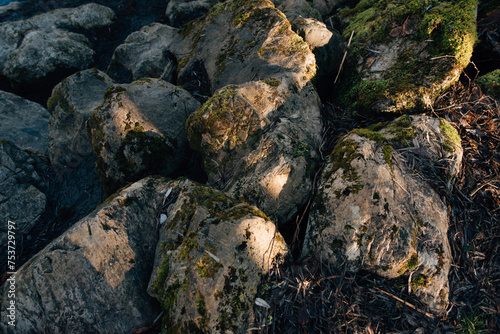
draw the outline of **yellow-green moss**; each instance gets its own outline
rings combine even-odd
[[[218,91],[196,111],[190,115],[186,123],[186,129],[191,147],[195,150],[200,150],[201,148],[202,135],[212,129],[217,122],[222,124],[221,126],[226,123],[224,119],[227,113],[231,113],[233,110],[233,98],[237,93],[236,86],[227,86]],[[209,115],[208,119],[205,119],[207,114]]]
[[[497,69],[478,78],[476,81],[480,86],[485,93],[493,97],[498,100],[500,100],[500,69]]]
[[[414,269],[416,269],[419,263],[419,258],[417,254],[418,253],[413,253],[410,258],[401,268],[398,272],[398,275],[402,275],[403,274],[407,271],[411,271]]]
[[[440,118],[440,126],[441,133],[444,137],[443,147],[445,151],[450,153],[454,153],[457,148],[461,146],[461,139],[457,131],[449,122],[442,118]]]
[[[55,107],[58,106],[66,113],[69,114],[74,112],[74,110],[68,103],[61,88],[57,87],[53,92],[51,97],[47,100],[47,108],[50,112],[54,111]]]
[[[220,268],[224,266],[220,263],[219,263],[206,253],[203,253],[202,257],[199,258],[196,263],[196,266],[198,274],[201,278],[213,278]]]
[[[345,9],[340,12],[341,17],[350,21],[342,36],[347,40],[354,31],[351,49],[351,56],[355,65],[360,58],[367,56],[367,49],[378,44],[388,44],[395,39],[389,35],[395,24],[401,27],[407,18],[411,22],[415,30],[401,38],[413,40],[413,45],[398,57],[396,64],[383,73],[383,78],[364,80],[352,64],[350,79],[345,83],[341,99],[343,104],[360,113],[370,113],[374,107],[390,110],[404,109],[409,110],[417,109],[424,105],[428,99],[434,99],[444,88],[440,84],[445,77],[456,70],[460,70],[468,64],[476,40],[475,9],[477,1],[462,0],[454,1],[420,0],[403,1],[385,0],[361,0],[354,9]],[[422,43],[427,43],[423,52],[421,48]]]

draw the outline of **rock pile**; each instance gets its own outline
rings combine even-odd
[[[448,274],[452,260],[447,233],[450,218],[443,193],[451,193],[463,156],[459,135],[447,120],[421,114],[437,95],[456,81],[469,60],[476,37],[473,1],[435,1],[430,7],[417,2],[360,1],[354,8],[342,8],[344,1],[271,0],[174,1],[164,5],[166,23],[153,22],[125,37],[102,69],[93,68],[100,51],[90,42],[100,38],[99,31],[116,29],[122,9],[93,3],[19,19],[9,5],[0,10],[0,17],[11,17],[0,25],[0,87],[29,90],[34,82],[58,78],[45,107],[10,93],[0,91],[0,213],[18,223],[18,235],[28,235],[54,200],[73,210],[70,218],[78,221],[17,270],[17,329],[26,332],[123,333],[146,328],[162,317],[161,332],[246,332],[254,326],[254,305],[269,307],[266,301],[257,298],[267,275],[291,255],[283,235],[294,235],[298,215],[308,214],[302,254],[347,271],[365,270],[387,278],[403,278],[429,311],[439,313],[448,307]],[[326,99],[345,106],[350,113],[374,117],[380,112],[415,113],[350,131],[339,139],[332,152],[325,152],[326,120],[322,111]],[[328,84],[341,68],[341,84],[333,92]],[[203,165],[194,177],[206,184],[189,180],[197,158]],[[5,287],[1,287],[2,304],[10,302]],[[102,189],[111,197],[98,206]],[[353,37],[346,60],[344,42]],[[2,317],[2,332],[13,332]],[[0,225],[0,240],[6,240],[6,228]]]

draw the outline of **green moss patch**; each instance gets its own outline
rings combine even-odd
[[[47,104],[47,109],[51,112],[53,112],[56,106],[59,106],[65,113],[69,114],[74,112],[74,110],[68,103],[61,88],[57,87],[53,92],[51,97],[48,99]]]
[[[485,93],[493,97],[498,100],[500,100],[500,69],[498,69],[493,71],[478,78],[476,81],[480,86]]]
[[[354,32],[351,50],[352,63],[356,64],[361,59],[370,55],[368,49],[376,49],[376,45],[388,45],[398,39],[410,41],[398,56],[395,64],[383,73],[381,79],[362,79],[363,75],[352,65],[350,79],[345,84],[343,101],[347,106],[360,113],[368,113],[375,109],[388,108],[387,111],[395,111],[399,109],[411,110],[420,109],[429,99],[433,99],[445,88],[441,85],[445,77],[467,66],[477,39],[475,12],[477,1],[461,0],[454,1],[420,0],[401,1],[387,0],[361,0],[355,8],[342,10],[339,15],[350,22],[342,35],[347,40]],[[370,72],[363,67],[362,72]]]
[[[454,153],[456,150],[456,148],[461,146],[461,139],[457,131],[449,122],[442,118],[440,118],[440,126],[441,133],[444,137],[443,147],[445,151],[449,152],[450,153]]]

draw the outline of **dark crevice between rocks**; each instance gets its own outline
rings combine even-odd
[[[36,225],[25,235],[17,239],[16,251],[17,255],[16,266],[18,268],[34,256],[56,238],[62,234],[77,222],[98,207],[107,198],[94,172],[94,157],[87,157],[77,169],[72,170],[68,169],[63,171],[55,169],[51,166],[37,166],[37,170],[42,177],[44,186],[41,190],[46,196],[47,200],[45,209]],[[74,197],[75,191],[79,191],[77,199]],[[7,268],[4,264],[0,262],[0,268]],[[0,277],[5,273],[1,272]]]

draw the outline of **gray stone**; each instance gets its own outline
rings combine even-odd
[[[49,121],[49,154],[52,166],[58,170],[62,170],[67,167],[71,168],[75,168],[79,166],[83,158],[92,154],[92,144],[87,132],[86,123],[94,109],[101,106],[106,90],[115,83],[104,73],[96,69],[92,69],[79,72],[65,79],[54,88],[47,104],[51,114]]]
[[[104,188],[108,193],[112,193],[125,184],[147,174],[158,173],[165,175],[172,175],[186,164],[189,152],[189,146],[184,126],[189,115],[199,107],[199,103],[185,90],[162,80],[146,78],[129,84],[113,85],[107,90],[103,102],[94,112],[88,122],[92,138],[93,151],[96,158],[96,171]]]
[[[287,247],[275,224],[258,209],[229,198],[218,191],[186,180],[168,183],[171,191],[160,207],[159,216],[166,215],[166,219],[160,227],[160,238],[156,251],[155,265],[148,290],[154,296],[162,303],[164,310],[162,332],[168,332],[173,329],[179,332],[217,332],[246,333],[253,324],[254,316],[253,310],[258,287],[264,275],[287,254]]]
[[[72,29],[82,31],[93,30],[111,25],[114,18],[114,12],[109,8],[91,3],[76,8],[64,9],[59,9],[52,12],[37,15],[25,20],[7,22],[0,24],[0,73],[17,84],[32,84],[37,81],[56,71],[63,70],[75,70],[88,68],[92,64],[94,53],[90,42],[84,35],[69,31]]]
[[[417,166],[434,167],[442,179],[451,178],[457,175],[461,160],[461,146],[457,132],[446,121],[424,116],[404,117],[380,126],[377,132],[375,128],[355,130],[339,140],[321,175],[317,194],[312,206],[303,251],[303,255],[310,255],[336,266],[344,265],[351,270],[367,269],[384,277],[393,278],[408,274],[408,287],[432,310],[439,311],[444,310],[448,303],[448,272],[450,268],[451,256],[447,235],[449,217],[446,206],[438,194],[425,180],[424,172]],[[442,160],[447,161],[443,166],[436,166]],[[420,164],[419,160],[427,160],[427,164]]]
[[[179,85],[188,80],[194,64],[201,63],[209,78],[211,92],[230,84],[241,84],[249,81],[262,80],[286,74],[294,79],[298,87],[303,87],[315,74],[315,59],[310,49],[303,39],[292,31],[290,23],[281,11],[277,10],[272,2],[265,0],[256,4],[250,1],[241,3],[232,1],[217,4],[203,17],[188,24],[179,32],[189,44],[183,43],[183,49],[177,50],[179,66]]]
[[[164,181],[160,179],[147,178],[129,186],[79,222],[55,240],[20,268],[15,276],[16,290],[16,328],[9,326],[6,312],[2,312],[0,328],[5,333],[34,333],[42,330],[53,333],[128,333],[137,328],[141,328],[152,323],[159,313],[157,303],[147,294],[146,290],[154,259],[154,253],[157,240],[155,212],[157,206],[166,190]],[[9,305],[7,285],[3,285],[0,290],[3,305]]]
[[[10,141],[16,144],[19,148],[33,152],[42,155],[46,155],[48,151],[48,132],[49,112],[40,105],[10,93],[0,91],[0,141]]]
[[[159,78],[166,81],[171,82],[176,74],[177,68],[177,60],[170,50],[181,40],[178,34],[178,29],[159,23],[153,23],[144,27],[139,31],[133,33],[126,38],[123,44],[119,45],[114,52],[107,73],[119,82],[130,82],[145,77]]]
[[[36,167],[38,162],[40,162],[40,158],[32,155],[32,153],[21,150],[9,142],[4,141],[0,143],[0,214],[3,219],[0,229],[0,253],[6,254],[8,233],[8,221],[14,222],[16,239],[20,242],[24,235],[28,234],[33,227],[39,223],[42,214],[45,210],[47,201],[46,196],[43,191],[46,186]]]
[[[195,149],[201,151],[209,184],[216,186],[236,198],[242,198],[261,209],[281,224],[287,222],[308,199],[312,190],[312,181],[321,137],[320,101],[312,84],[308,84],[299,92],[293,89],[293,78],[283,77],[257,82],[251,82],[237,86],[229,86],[220,90],[197,111],[190,116],[186,125],[191,146]]]
[[[168,2],[165,14],[169,24],[176,27],[180,27],[188,22],[193,20],[199,17],[208,12],[210,8],[219,2],[218,0],[173,0]]]

